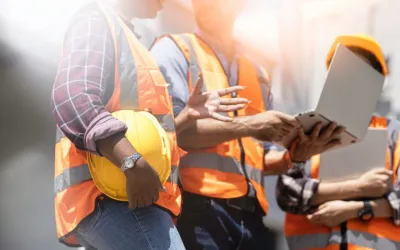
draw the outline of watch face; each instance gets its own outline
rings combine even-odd
[[[368,211],[366,211],[362,216],[362,220],[366,221],[370,221],[373,217],[372,212]]]
[[[127,159],[125,163],[125,167],[128,168],[128,169],[133,167],[134,165],[134,161],[131,159]]]

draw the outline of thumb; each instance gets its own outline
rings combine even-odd
[[[300,128],[300,125],[298,120],[293,116],[283,113],[279,113],[279,117],[285,122],[297,128]]]
[[[311,222],[315,223],[321,220],[321,213],[320,215],[317,211],[316,213],[309,215],[307,215],[307,219]]]
[[[386,168],[381,167],[379,168],[374,169],[370,172],[377,174],[392,174],[392,171],[391,170],[387,170]]]

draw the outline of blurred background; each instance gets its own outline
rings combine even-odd
[[[1,0],[0,15],[0,117],[1,124],[0,135],[2,142],[0,153],[0,250],[56,250],[69,249],[57,243],[55,231],[53,200],[53,163],[55,128],[50,106],[50,94],[59,58],[63,34],[73,13],[85,1],[71,0]],[[400,118],[400,98],[395,98],[400,92],[400,85],[394,84],[400,81],[400,30],[396,24],[400,23],[400,0],[248,0],[248,5],[236,24],[235,36],[244,44],[257,51],[258,59],[267,69],[271,76],[276,109],[293,114],[312,108],[317,102],[325,77],[325,57],[328,49],[336,36],[343,33],[363,32],[375,37],[381,44],[390,66],[390,73],[384,88],[384,92],[377,108],[377,112],[382,115]],[[189,32],[195,29],[191,8],[190,0],[168,0],[164,9],[155,20],[135,20],[137,31],[142,35],[143,43],[149,46],[155,37],[164,33]],[[276,205],[274,195],[275,177],[267,177],[267,195],[272,205],[265,223],[276,232],[276,249],[287,249],[281,233],[283,224],[283,214]]]

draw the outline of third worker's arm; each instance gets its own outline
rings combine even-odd
[[[383,197],[375,199],[360,201],[362,200],[352,200],[348,201],[336,200],[327,202],[322,204],[315,209],[312,214],[308,215],[308,219],[313,223],[320,224],[330,227],[334,227],[347,220],[360,218],[360,212],[369,204],[373,211],[374,218],[381,218],[392,219],[394,226],[400,226],[400,188],[399,181],[397,181],[392,190]]]
[[[278,177],[276,189],[276,194],[277,202],[281,209],[286,212],[298,214],[309,214],[313,212],[317,206],[328,201],[339,200],[348,200],[360,198],[364,195],[361,186],[363,184],[356,180],[329,183],[321,182],[308,176],[304,166],[295,166],[287,171],[287,173]],[[305,163],[310,165],[310,162]]]

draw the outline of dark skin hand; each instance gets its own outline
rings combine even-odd
[[[134,168],[126,170],[125,172],[127,180],[126,185],[127,192],[129,199],[129,207],[134,210],[137,207],[145,207],[151,205],[158,200],[159,196],[159,191],[164,189],[160,181],[157,172],[141,157],[137,162]]]
[[[126,179],[126,186],[128,197],[129,208],[133,210],[138,207],[150,206],[153,202],[158,201],[159,191],[163,189],[156,171],[142,158],[140,158],[135,165],[135,167],[125,171]],[[124,159],[136,153],[136,151],[132,145],[123,134],[117,134],[98,141],[97,145],[102,155],[111,161],[115,166],[121,166]]]

